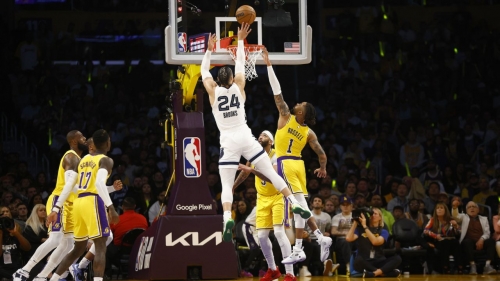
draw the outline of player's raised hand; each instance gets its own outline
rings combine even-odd
[[[217,40],[217,38],[215,34],[210,34],[209,37],[208,41],[208,45],[207,50],[209,51],[213,51],[215,46],[215,44]]]
[[[252,30],[250,29],[250,25],[247,23],[243,22],[241,25],[241,27],[238,27],[238,40],[244,40]]]
[[[121,180],[115,180],[113,184],[113,187],[115,191],[118,191],[122,189],[123,188],[123,184],[122,184]]]
[[[267,66],[271,66],[272,65],[271,62],[269,58],[269,54],[268,53],[267,48],[263,48],[261,55],[263,59]]]

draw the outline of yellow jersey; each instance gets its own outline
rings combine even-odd
[[[268,182],[263,180],[256,176],[255,177],[255,186],[258,194],[261,195],[268,196],[272,196],[280,193],[274,186],[271,182]],[[278,164],[277,163],[277,159],[276,154],[274,149],[271,149],[268,154],[269,157],[273,166]]]
[[[88,154],[81,160],[78,169],[79,178],[78,181],[79,186],[78,187],[78,195],[83,193],[87,193],[98,194],[98,190],[95,184],[96,182],[97,173],[99,169],[99,163],[102,158],[107,156],[103,154],[93,155]]]
[[[78,157],[79,161],[82,158],[73,150],[68,150],[63,156],[61,159],[58,170],[57,177],[56,185],[52,193],[54,195],[60,196],[62,192],[65,185],[65,173],[66,171],[63,167],[63,163],[65,156],[71,153]],[[71,191],[70,194],[67,199],[68,202],[73,202],[75,198],[75,194]]]
[[[286,125],[282,128],[277,130],[275,137],[275,147],[278,158],[284,156],[291,156],[301,158],[301,153],[307,142],[309,131],[309,127],[306,125],[302,125],[297,122],[295,115],[290,115]]]

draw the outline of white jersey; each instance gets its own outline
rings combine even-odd
[[[246,118],[244,106],[245,104],[245,100],[242,95],[237,85],[234,83],[228,88],[216,86],[215,91],[215,100],[212,106],[212,111],[219,130],[224,131],[230,130],[238,127],[242,125],[246,125]]]

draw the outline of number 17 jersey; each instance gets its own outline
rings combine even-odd
[[[84,157],[81,160],[78,167],[78,195],[83,193],[87,193],[98,194],[98,191],[96,185],[96,181],[97,173],[99,169],[99,163],[102,158],[107,156],[103,154],[93,155],[88,154]]]
[[[227,131],[238,127],[242,125],[246,125],[246,118],[244,106],[245,105],[245,101],[239,88],[234,82],[229,88],[221,87],[215,87],[215,99],[212,105],[212,110],[217,126],[220,131]]]

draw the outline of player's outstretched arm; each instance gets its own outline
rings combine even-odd
[[[290,117],[290,111],[288,106],[284,100],[282,93],[280,84],[274,72],[269,56],[267,49],[264,49],[262,53],[263,60],[265,61],[267,66],[269,79],[274,96],[275,102],[279,112],[278,129],[280,129],[286,125],[286,123]]]
[[[247,37],[250,32],[251,32],[250,25],[244,22],[238,28],[238,42],[236,55],[234,83],[237,84],[244,98],[246,99],[245,93],[244,89],[246,84],[245,75],[245,61],[246,57],[244,47],[244,41]]]
[[[209,37],[207,49],[201,64],[201,73],[204,87],[209,95],[210,104],[213,105],[215,98],[215,89],[217,85],[212,76],[210,72],[210,64],[211,54],[214,48],[217,39],[215,34],[210,34]]]
[[[237,169],[241,171],[240,172],[237,177],[233,185],[233,193],[238,186],[244,182],[251,172],[244,168],[245,167],[240,167]],[[250,167],[251,163],[247,161],[246,165],[240,164],[239,165],[239,166],[243,166]]]
[[[314,171],[314,175],[315,173],[319,178],[323,178],[326,177],[326,170],[327,158],[325,153],[322,147],[318,141],[316,134],[310,128],[308,136],[308,142],[310,146],[313,150],[318,156],[320,167]]]
[[[65,170],[64,176],[65,178],[65,184],[61,193],[56,203],[53,207],[51,212],[47,218],[47,224],[57,221],[57,213],[61,210],[62,206],[67,199],[71,192],[72,192],[73,188],[77,182],[78,176],[77,172],[80,159],[79,157],[72,153],[69,153],[64,157],[62,165]]]

